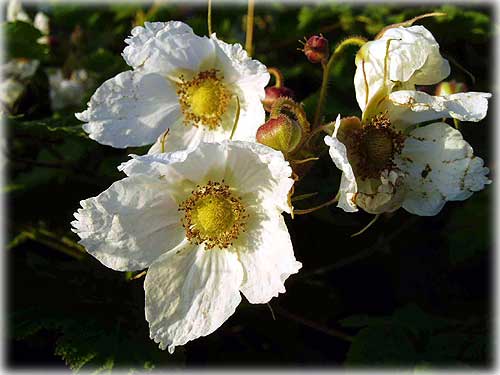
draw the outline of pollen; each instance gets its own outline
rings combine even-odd
[[[197,245],[204,244],[207,250],[217,247],[221,249],[230,247],[233,243],[245,229],[245,224],[248,216],[240,197],[235,197],[231,191],[229,186],[221,182],[208,181],[206,185],[198,186],[192,191],[190,196],[179,205],[179,210],[184,212],[181,223],[185,230],[187,239],[192,243]]]
[[[200,72],[191,80],[187,81],[181,76],[180,78],[181,82],[177,84],[177,93],[182,111],[184,115],[184,124],[193,124],[196,126],[202,125],[212,130],[221,125],[223,115],[227,111],[231,96],[229,91],[223,82],[223,78],[215,68],[211,70]]]
[[[395,166],[394,161],[394,157],[401,152],[405,139],[402,133],[393,128],[389,119],[384,112],[371,118],[367,124],[354,133],[354,152],[357,161],[356,166],[356,173],[361,179],[372,178],[378,178],[383,170],[390,170]]]

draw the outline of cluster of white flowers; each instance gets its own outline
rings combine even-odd
[[[285,290],[284,281],[300,270],[282,214],[294,210],[289,203],[289,193],[293,185],[292,170],[282,153],[255,142],[256,131],[266,118],[261,101],[270,76],[265,66],[249,57],[239,44],[225,44],[214,35],[199,38],[187,24],[179,22],[154,22],[133,29],[122,56],[132,69],[106,81],[94,94],[85,111],[76,115],[91,138],[103,144],[121,148],[153,144],[147,155],[136,156],[119,167],[127,176],[96,197],[83,200],[72,225],[88,252],[109,268],[124,271],[148,269],[145,281],[145,311],[151,338],[170,351],[198,337],[210,334],[232,315],[241,300],[240,292],[252,303],[265,303]],[[449,74],[449,63],[439,55],[439,47],[431,34],[422,26],[389,28],[379,39],[365,44],[356,57],[357,70],[354,80],[358,102],[363,113],[362,119],[337,117],[334,134],[325,138],[333,160],[342,173],[339,206],[348,212],[357,211],[358,206],[371,213],[389,212],[401,207],[417,215],[435,215],[448,200],[463,200],[489,183],[482,160],[473,156],[472,149],[457,130],[442,122],[415,127],[425,121],[450,117],[465,121],[479,121],[486,115],[488,94],[473,92],[436,97],[415,90],[415,85],[437,84]]]
[[[218,40],[214,33],[210,38],[196,36],[186,24],[179,22],[157,22],[134,28],[123,53],[125,60],[133,69],[106,81],[92,97],[87,110],[75,116],[88,123],[83,126],[91,137],[101,143],[119,147],[154,144],[146,156],[137,156],[119,167],[128,175],[98,196],[83,201],[72,224],[86,249],[105,265],[116,270],[138,270],[149,268],[144,285],[146,296],[146,318],[149,322],[151,338],[172,352],[176,346],[212,332],[233,314],[241,299],[240,292],[252,303],[265,303],[285,290],[284,283],[288,276],[297,272],[302,265],[295,260],[291,241],[281,212],[290,212],[288,193],[293,184],[291,168],[280,152],[255,142],[255,134],[265,115],[261,102],[269,76],[265,66],[249,57],[239,44],[230,45]],[[229,140],[237,119],[234,140]],[[167,142],[162,138],[169,128]],[[161,153],[164,146],[170,153]]]

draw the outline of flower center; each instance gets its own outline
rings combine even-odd
[[[245,208],[242,203],[240,198],[233,196],[227,184],[209,181],[205,186],[198,186],[192,191],[191,196],[184,201],[179,206],[179,210],[184,212],[184,217],[180,220],[186,232],[186,236],[190,242],[198,245],[204,243],[207,250],[215,247],[224,248],[229,247],[244,229],[245,223],[248,216],[245,212]]]
[[[392,126],[386,114],[380,114],[371,118],[370,122],[354,133],[355,152],[357,161],[356,166],[356,171],[358,176],[363,179],[370,178],[378,178],[383,170],[391,170],[394,166],[394,156],[400,153],[404,142],[404,137],[401,132],[395,130]]]
[[[221,123],[222,116],[226,112],[231,96],[229,91],[223,83],[223,77],[218,77],[216,68],[210,70],[201,72],[191,80],[187,81],[180,77],[181,83],[177,83],[177,93],[184,117],[184,124],[193,123],[196,127],[200,124],[206,126],[210,129],[216,129]]]

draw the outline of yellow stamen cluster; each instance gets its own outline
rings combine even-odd
[[[184,201],[179,206],[179,211],[185,211],[181,223],[185,230],[187,239],[192,243],[199,245],[204,244],[206,249],[211,249],[215,247],[224,248],[228,248],[238,238],[239,234],[245,230],[245,223],[248,216],[242,202],[240,197],[234,197],[228,185],[224,184],[224,179],[221,183],[210,181],[205,185],[196,187],[196,189],[191,192],[191,196]]]
[[[224,84],[222,76],[218,77],[216,68],[211,70],[200,72],[193,79],[188,81],[184,80],[183,76],[180,77],[181,82],[177,84],[177,93],[182,111],[184,115],[184,124],[194,124],[194,126],[203,125],[211,129],[217,128],[221,123],[222,117],[226,111],[230,102],[231,94]]]
[[[362,179],[371,178],[378,178],[383,170],[391,170],[394,166],[394,157],[401,152],[405,139],[402,133],[393,128],[389,119],[386,114],[380,114],[371,118],[369,122],[360,129],[354,132],[353,137],[354,151],[357,162],[355,166],[357,176]]]

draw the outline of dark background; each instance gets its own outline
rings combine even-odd
[[[72,5],[25,7],[31,17],[41,8],[50,18],[51,44],[42,48],[36,45],[36,31],[19,23],[2,24],[7,44],[7,58],[40,59],[42,67],[28,84],[29,88],[6,120],[7,134],[8,180],[4,190],[7,206],[7,364],[9,368],[38,368],[147,369],[167,366],[182,367],[358,367],[403,366],[413,370],[438,367],[487,368],[492,367],[492,230],[493,185],[464,202],[451,202],[435,217],[415,217],[402,210],[382,217],[361,236],[350,238],[373,218],[365,213],[348,214],[332,206],[309,215],[286,219],[298,259],[304,267],[286,281],[287,292],[266,305],[253,305],[244,300],[230,319],[214,333],[177,348],[174,355],[159,350],[151,340],[144,316],[143,278],[132,280],[133,274],[110,270],[76,246],[77,236],[70,232],[70,221],[81,200],[96,195],[124,176],[115,169],[131,153],[145,153],[147,148],[112,149],[88,139],[72,113],[81,111],[99,84],[127,68],[120,55],[132,27],[145,21],[183,20],[199,35],[207,34],[206,7],[175,5],[152,6],[112,5],[93,7]],[[256,9],[254,57],[268,66],[278,67],[285,74],[285,85],[294,90],[312,119],[321,79],[321,67],[309,63],[299,50],[298,39],[322,32],[332,46],[350,35],[360,35],[370,39],[385,26],[431,11],[445,11],[449,16],[418,21],[432,32],[452,66],[451,79],[466,83],[470,91],[493,91],[493,37],[492,9],[487,7],[427,6],[344,5],[298,6],[258,2]],[[94,81],[78,107],[51,111],[45,67],[61,67],[66,75],[79,68],[86,69]],[[351,48],[333,69],[324,119],[331,122],[337,115],[359,115],[353,85],[355,48]],[[340,174],[325,154],[296,189],[298,194],[316,192],[320,194],[294,204],[298,208],[310,207],[330,199],[337,192]],[[213,5],[213,30],[226,42],[245,42],[245,6]],[[479,123],[460,123],[462,134],[492,170],[490,178],[494,179],[495,166],[488,137],[492,130],[494,95],[487,118]]]

